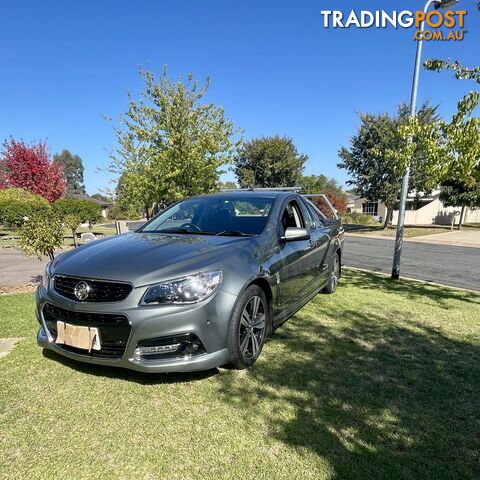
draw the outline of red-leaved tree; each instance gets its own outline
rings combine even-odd
[[[339,214],[345,213],[347,206],[346,196],[343,192],[339,192],[332,190],[325,190],[325,194],[331,204]],[[314,197],[313,202],[319,209],[327,218],[331,218],[332,214],[331,210],[327,204],[322,197]]]
[[[41,196],[51,203],[62,197],[65,191],[66,184],[64,179],[62,166],[51,161],[49,153],[45,143],[40,142],[29,145],[25,144],[23,140],[17,141],[11,137],[10,140],[4,142],[0,160],[0,188],[23,188]]]

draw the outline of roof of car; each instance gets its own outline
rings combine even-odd
[[[284,197],[289,196],[297,192],[287,191],[263,190],[243,190],[239,189],[237,190],[233,190],[223,191],[205,195],[202,195],[202,197],[230,197],[234,196],[243,197],[266,197],[271,198]]]

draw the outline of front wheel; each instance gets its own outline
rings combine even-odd
[[[244,369],[250,366],[256,361],[260,354],[265,341],[269,316],[268,303],[264,291],[256,285],[252,285],[245,290],[238,299],[233,309],[232,316],[230,322],[227,341],[227,348],[230,355],[231,365],[237,369]]]
[[[339,281],[341,272],[340,261],[340,257],[338,253],[335,253],[332,262],[330,269],[328,281],[326,285],[321,292],[331,294],[335,292]]]

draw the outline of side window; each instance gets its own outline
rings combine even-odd
[[[282,223],[283,233],[288,227],[305,228],[305,223],[302,215],[301,210],[297,202],[294,200],[289,202],[284,210],[281,221]]]
[[[308,204],[309,210],[313,213],[314,219],[315,217],[317,221],[316,223],[320,226],[324,225],[324,224],[327,219],[325,215],[319,210],[317,206],[308,200],[306,200],[307,206]]]
[[[301,205],[304,215],[307,226],[312,230],[314,230],[318,227],[319,223],[314,214],[310,208],[307,202],[303,201]]]

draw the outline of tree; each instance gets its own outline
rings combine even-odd
[[[35,144],[27,145],[21,140],[17,141],[11,138],[3,143],[2,157],[0,160],[0,188],[12,188],[10,187],[22,188],[39,195],[45,198],[50,203],[62,197],[65,190],[65,183],[62,168],[59,164],[50,162],[50,156],[45,143],[40,142]]]
[[[431,188],[429,172],[425,165],[430,151],[423,136],[414,136],[413,141],[409,144],[409,152],[401,157],[392,153],[405,150],[407,141],[403,133],[409,123],[410,117],[407,104],[402,104],[397,109],[396,113],[393,117],[386,113],[376,114],[360,114],[361,124],[357,132],[351,139],[349,148],[343,147],[339,150],[339,156],[342,160],[338,166],[347,170],[353,179],[346,182],[354,187],[354,193],[371,201],[381,201],[387,206],[387,213],[383,227],[387,227],[398,199],[402,177],[405,169],[405,158],[408,156],[411,168],[411,178],[409,184],[409,191],[423,192],[427,193]],[[419,125],[433,125],[438,119],[436,108],[425,102],[417,112],[416,121]]]
[[[238,143],[233,140],[234,135],[239,132],[225,116],[223,108],[212,103],[202,103],[210,84],[209,78],[201,88],[190,73],[186,82],[170,80],[165,69],[158,81],[151,72],[140,70],[140,75],[145,84],[141,100],[136,100],[129,94],[129,107],[126,113],[120,117],[120,125],[114,128],[119,146],[111,155],[110,171],[122,178],[122,187],[125,199],[132,204],[141,203],[149,216],[149,208],[154,202],[167,203],[192,195],[205,193],[216,190],[221,166],[230,162],[235,148]]]
[[[227,181],[225,182],[219,181],[217,186],[219,190],[230,190],[237,189],[237,185],[236,184],[234,181]]]
[[[91,198],[96,198],[94,199],[100,200],[106,202],[112,202],[112,199],[105,195],[98,192],[92,195],[91,194]]]
[[[59,154],[55,154],[53,158],[54,163],[62,166],[63,170],[63,174],[66,181],[66,196],[69,197],[75,194],[85,194],[84,177],[83,178],[84,169],[82,159],[77,155],[73,155],[69,150],[65,149]]]
[[[48,203],[43,197],[34,194],[26,190],[18,188],[7,188],[0,191],[0,223],[10,227],[18,228],[30,217],[35,213],[46,213],[50,208]]]
[[[441,183],[440,190],[440,199],[446,206],[461,207],[461,211],[458,225],[458,229],[461,230],[464,219],[464,212],[467,207],[474,208],[480,207],[480,180],[476,181],[474,184],[468,183],[460,179],[450,179]]]
[[[255,138],[245,143],[238,149],[238,153],[234,160],[234,169],[238,182],[242,188],[255,187],[273,188],[276,187],[291,187],[296,186],[302,175],[304,165],[308,158],[307,155],[299,154],[291,138],[276,136],[270,137]]]
[[[480,66],[475,67],[471,68],[462,66],[458,60],[453,62],[449,60],[430,59],[424,62],[424,68],[431,71],[435,71],[439,73],[443,70],[454,70],[456,79],[468,79],[473,80],[480,84]]]
[[[345,193],[343,192],[341,187],[335,179],[326,177],[325,175],[311,175],[309,176],[302,176],[298,182],[298,184],[301,188],[301,193],[306,194],[324,193],[327,191],[335,192],[337,195],[342,196],[346,198]]]
[[[91,200],[62,199],[53,203],[52,207],[53,211],[61,221],[65,222],[66,217],[70,215],[73,216],[78,217],[81,223],[89,222],[90,227],[101,220],[102,216],[100,206],[95,202]]]
[[[25,255],[30,256],[36,255],[40,258],[45,255],[49,256],[50,260],[53,260],[55,249],[60,248],[63,243],[63,228],[61,222],[52,212],[42,214],[36,213],[25,222],[20,230],[20,235],[19,246]]]
[[[77,242],[76,230],[77,230],[81,223],[79,216],[71,214],[67,214],[64,218],[63,221],[64,225],[71,230],[74,242],[74,246],[76,249],[78,245]]]

